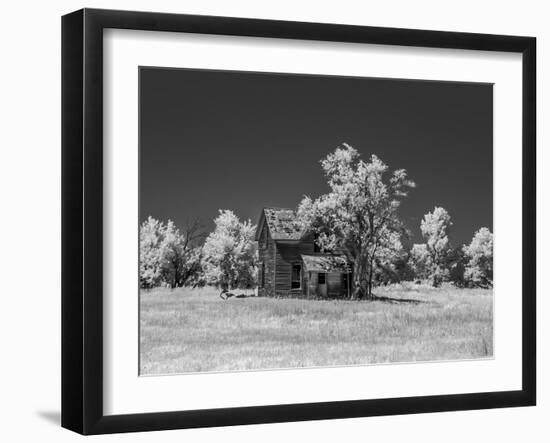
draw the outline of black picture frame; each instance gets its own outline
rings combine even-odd
[[[94,434],[328,419],[525,406],[536,405],[536,152],[536,38],[525,37],[371,27],[173,14],[83,9],[64,16],[62,20],[62,426],[82,434]],[[522,117],[523,197],[522,365],[522,390],[493,392],[299,404],[286,404],[216,409],[106,416],[103,412],[102,274],[103,258],[103,187],[102,183],[103,137],[103,30],[108,28],[293,39],[510,52],[522,54],[523,78]]]

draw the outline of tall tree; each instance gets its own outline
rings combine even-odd
[[[492,287],[493,283],[493,235],[488,228],[483,227],[475,233],[471,243],[463,248],[466,261],[464,275],[465,281],[472,285],[483,287]]]
[[[443,281],[449,277],[449,255],[451,248],[449,238],[449,232],[452,225],[451,218],[447,211],[441,207],[435,207],[433,211],[425,214],[420,226],[422,235],[426,242],[426,249],[429,256],[429,277],[432,281],[432,285],[436,287],[440,286]]]
[[[355,298],[372,297],[373,278],[379,263],[387,261],[387,255],[401,248],[398,233],[402,227],[397,214],[401,201],[415,185],[407,176],[405,169],[395,170],[389,177],[385,176],[389,167],[373,154],[368,162],[363,161],[355,148],[345,143],[320,162],[330,188],[330,192],[315,199],[305,196],[298,207],[298,217],[304,228],[313,230],[317,235],[317,242],[322,250],[344,253],[353,268],[353,294]]]
[[[257,253],[254,238],[255,228],[250,221],[240,222],[239,218],[230,210],[220,210],[219,215],[215,220],[215,229],[206,239],[203,248],[203,275],[206,283],[227,290],[239,288],[248,288],[253,287],[256,281],[256,257]]]

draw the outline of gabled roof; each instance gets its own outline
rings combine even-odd
[[[309,255],[302,254],[301,256],[306,270],[314,272],[336,272],[345,273],[350,272],[350,267],[346,258],[341,255],[331,255],[327,254]]]
[[[305,232],[300,225],[297,220],[296,214],[294,210],[285,208],[277,208],[269,207],[263,209],[257,226],[256,237],[258,241],[264,221],[267,224],[270,234],[273,240],[300,240]]]

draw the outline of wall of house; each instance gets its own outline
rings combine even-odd
[[[276,242],[275,269],[275,292],[277,296],[285,296],[307,294],[307,284],[305,281],[305,270],[302,268],[302,289],[291,290],[291,280],[292,264],[298,262],[302,264],[300,254],[312,254],[314,250],[313,235],[309,235],[299,242]]]
[[[347,284],[345,278],[345,274],[337,273],[327,273],[326,277],[327,287],[327,297],[342,298],[347,296]],[[311,279],[308,281],[311,286],[309,293],[311,298],[322,296],[318,291],[318,272],[312,272]]]
[[[264,285],[258,288],[258,296],[309,296],[313,298],[318,297],[317,289],[317,273],[312,273],[311,282],[308,273],[303,267],[302,272],[302,287],[298,289],[291,289],[291,282],[292,264],[297,263],[303,264],[300,255],[314,253],[314,240],[313,235],[307,236],[299,242],[293,241],[284,242],[280,241],[276,242],[272,239],[266,224],[264,224],[258,242],[258,251],[260,263],[264,264],[265,268],[264,275]],[[327,296],[332,297],[346,297],[347,289],[343,279],[343,275],[338,273],[328,273],[327,278]]]
[[[344,295],[345,291],[345,286],[343,283],[343,274],[339,273],[327,273],[327,289],[328,297],[340,297]]]
[[[263,263],[265,267],[264,274],[264,284],[258,288],[258,295],[263,296],[273,296],[274,294],[273,290],[275,278],[275,244],[270,235],[266,224],[265,222],[259,238],[258,245],[258,252],[260,264]]]
[[[307,293],[308,297],[313,298],[319,297],[317,284],[318,282],[318,273],[316,272],[309,272],[309,271],[305,273],[305,276],[308,281],[307,286],[308,284],[306,295]]]

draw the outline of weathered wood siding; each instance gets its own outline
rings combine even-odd
[[[348,293],[346,278],[345,274],[339,273],[326,273],[327,297],[338,298],[346,297]],[[310,288],[308,293],[311,298],[321,297],[322,295],[319,289],[318,282],[318,277],[319,273],[315,272],[312,272],[309,281]]]
[[[327,285],[327,293],[328,297],[338,297],[342,295],[342,286],[343,288],[342,279],[342,273],[327,273],[327,279],[326,277]]]
[[[306,273],[306,277],[308,281],[308,285],[306,294],[311,298],[315,298],[319,297],[317,283],[318,285],[318,273],[310,271]]]
[[[308,272],[305,268],[301,259],[302,254],[314,254],[314,240],[313,235],[308,236],[299,241],[274,241],[271,237],[267,224],[264,223],[258,241],[258,251],[260,263],[259,273],[263,262],[264,268],[264,284],[258,287],[258,296],[304,296],[314,298],[320,297],[318,289],[318,272]],[[327,297],[344,297],[348,294],[343,274],[337,273],[327,273]],[[292,265],[296,263],[302,264],[302,285],[300,289],[291,289]]]
[[[275,292],[277,296],[303,295],[307,294],[307,273],[303,267],[300,254],[312,254],[314,249],[313,236],[311,235],[304,238],[299,242],[276,242],[275,270]],[[291,289],[291,280],[292,266],[295,262],[302,264],[302,287],[299,289]]]
[[[258,242],[258,251],[260,263],[260,273],[262,262],[264,265],[264,284],[258,288],[258,295],[263,296],[270,296],[274,295],[275,275],[275,244],[270,235],[266,223],[264,223]]]

